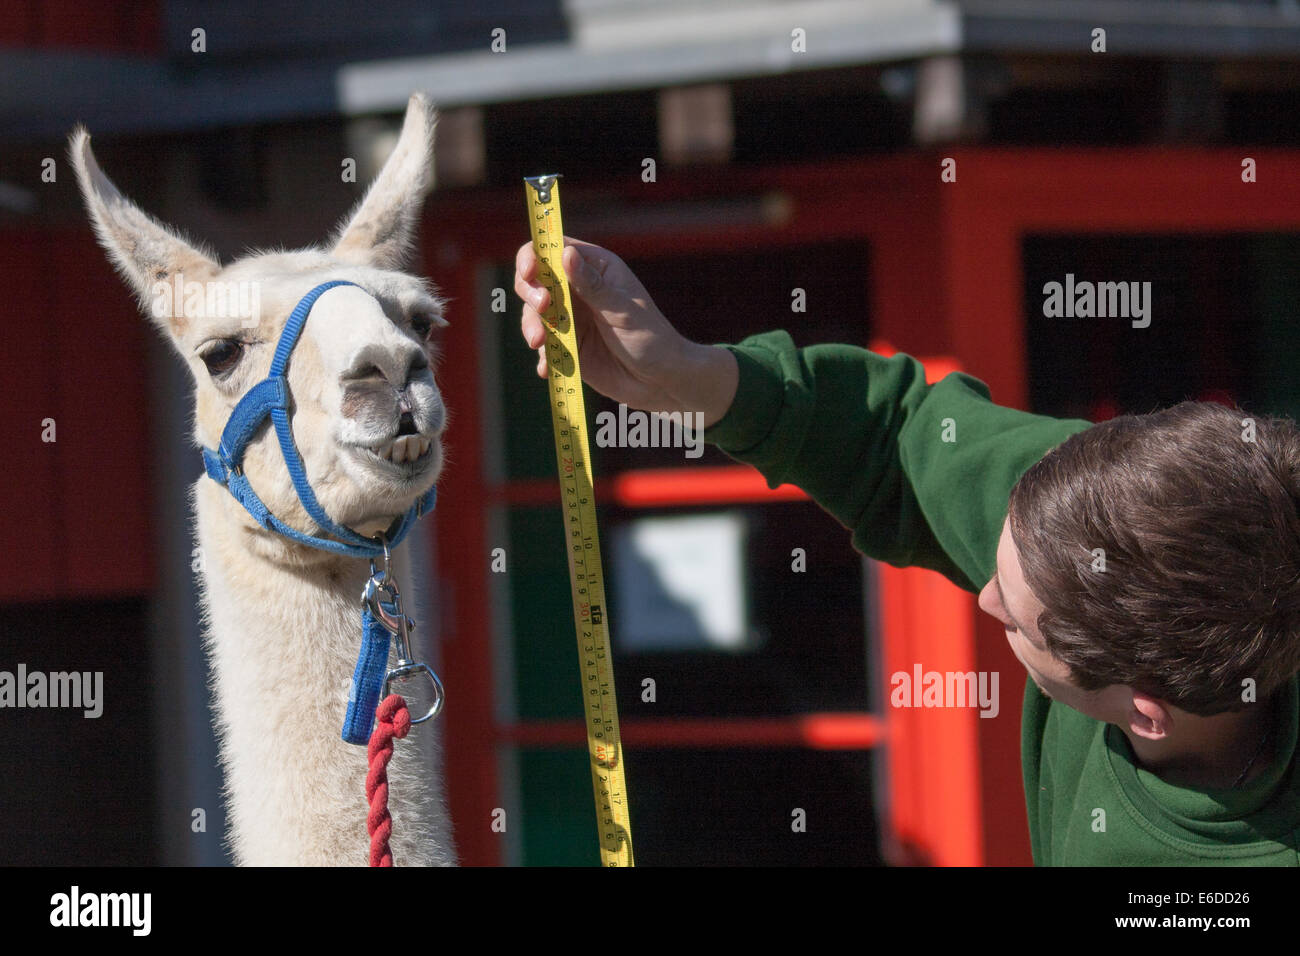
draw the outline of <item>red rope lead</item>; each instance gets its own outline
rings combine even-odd
[[[394,751],[393,738],[405,738],[411,728],[411,717],[403,698],[396,694],[390,694],[379,705],[376,712],[376,722],[367,748],[369,767],[366,783],[366,794],[369,805],[367,824],[370,837],[370,867],[393,867],[393,861],[389,846],[392,830],[392,821],[388,808],[389,787],[386,770]]]

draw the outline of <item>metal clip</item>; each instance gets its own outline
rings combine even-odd
[[[537,193],[538,202],[545,204],[550,203],[552,188],[561,176],[560,174],[548,174],[530,177],[524,177],[526,183],[532,186]]]
[[[421,673],[426,675],[433,689],[433,698],[428,710],[422,717],[412,719],[412,724],[422,723],[437,716],[441,709],[445,698],[445,691],[439,678],[426,663],[411,661],[410,636],[417,623],[403,613],[400,593],[390,575],[390,555],[382,533],[379,537],[383,547],[383,568],[377,570],[372,560],[371,565],[372,573],[363,591],[362,602],[376,619],[397,639],[398,659],[395,666],[387,672],[380,699],[388,696],[392,681],[407,680]]]
[[[388,672],[385,678],[383,696],[387,696],[390,691],[390,684],[394,681],[405,681],[423,672],[430,682],[433,691],[432,702],[424,715],[418,718],[412,718],[412,724],[419,724],[436,717],[441,711],[445,697],[445,693],[442,683],[434,671],[426,663],[399,660],[397,666]]]

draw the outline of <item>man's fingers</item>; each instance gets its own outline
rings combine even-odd
[[[573,247],[578,250],[584,259],[595,264],[599,263],[598,268],[602,273],[607,265],[608,257],[614,255],[602,247],[592,243],[566,236],[564,239],[565,247]]]
[[[539,311],[544,311],[548,304],[549,294],[548,290],[543,286],[529,282],[517,272],[514,286],[514,290],[521,300],[531,305]]]
[[[608,266],[608,260],[595,254],[590,259],[577,244],[565,248],[562,254],[563,267],[571,283],[589,296],[596,296],[602,291],[605,271]]]
[[[516,272],[526,281],[530,282],[535,278],[537,269],[537,258],[535,249],[531,241],[521,246],[516,255]]]
[[[547,364],[544,352],[545,328],[541,316],[550,306],[551,292],[539,282],[541,264],[534,245],[530,242],[522,244],[517,251],[514,290],[524,304],[521,316],[521,334],[528,346],[539,349],[538,375],[546,377]],[[565,271],[575,292],[580,293],[590,306],[608,291],[605,278],[606,271],[617,258],[602,247],[566,236],[561,257]],[[578,322],[579,344],[583,333],[582,323]]]
[[[530,306],[526,305],[523,310],[521,321],[521,332],[526,343],[533,348],[538,348],[544,344],[545,336],[545,329],[540,314]]]

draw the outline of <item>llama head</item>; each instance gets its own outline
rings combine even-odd
[[[195,437],[200,445],[216,449],[224,426],[240,397],[267,375],[278,338],[292,309],[309,290],[332,279],[356,283],[327,290],[316,302],[288,365],[294,438],[316,498],[334,520],[367,535],[381,531],[435,483],[442,465],[441,435],[447,414],[432,374],[431,329],[443,325],[442,302],[430,283],[403,272],[428,187],[435,112],[422,96],[411,97],[398,143],[373,185],[327,246],[291,252],[257,252],[222,267],[211,253],[150,217],[124,197],[99,169],[84,128],[71,136],[71,158],[98,239],[145,309],[188,364],[195,381]],[[248,446],[243,465],[251,484],[273,513],[304,532],[317,531],[297,498],[272,429],[268,425]]]

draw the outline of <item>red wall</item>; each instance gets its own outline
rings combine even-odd
[[[0,230],[0,378],[4,393],[0,419],[0,602],[99,596],[147,595],[154,583],[147,392],[146,335],[154,334],[87,230]],[[56,442],[42,442],[42,421],[54,418]]]
[[[0,0],[0,46],[34,49],[39,48],[145,54],[159,52],[162,46],[158,4],[152,0],[96,0],[92,2],[73,2],[62,0]]]

